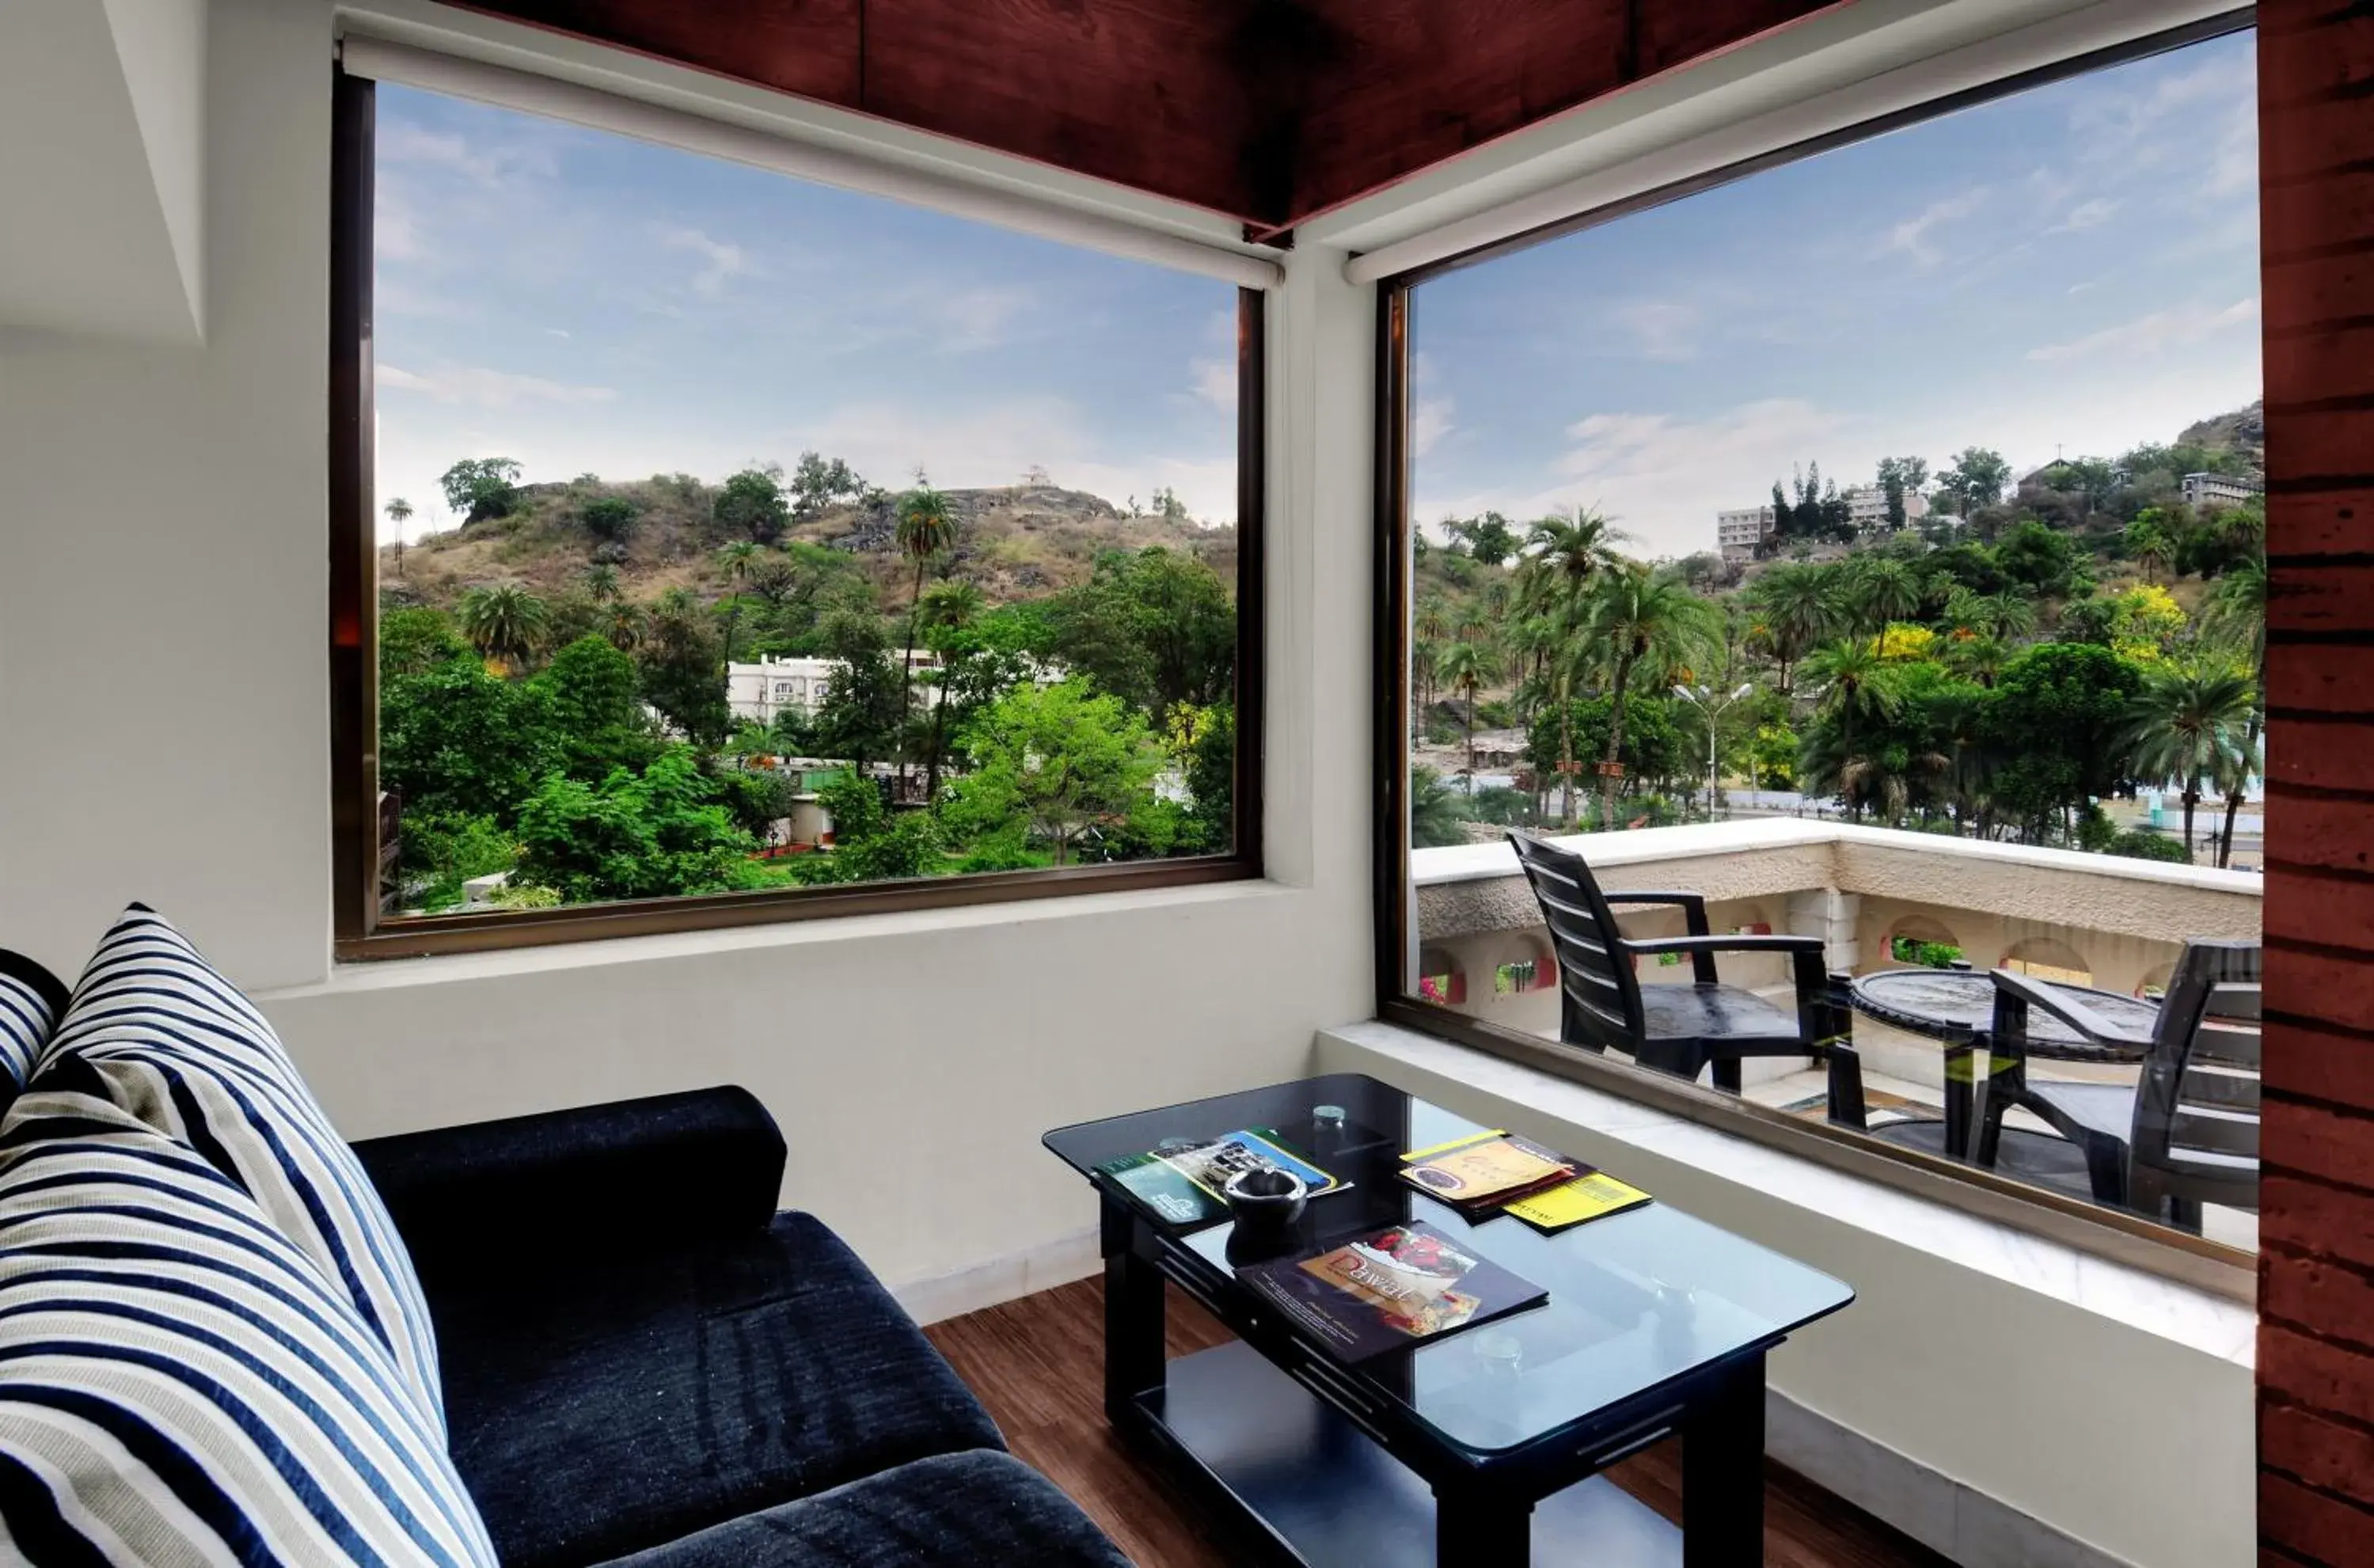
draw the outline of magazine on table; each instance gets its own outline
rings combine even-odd
[[[1404,1154],[1400,1176],[1424,1192],[1460,1210],[1464,1217],[1475,1219],[1501,1208],[1515,1197],[1557,1186],[1592,1169],[1527,1139],[1498,1131],[1488,1131]]]
[[[1356,1361],[1531,1308],[1547,1300],[1546,1290],[1481,1258],[1471,1246],[1421,1223],[1382,1227],[1300,1257],[1239,1267],[1238,1278],[1342,1360]]]
[[[1568,1181],[1507,1201],[1504,1211],[1541,1231],[1553,1234],[1595,1219],[1638,1208],[1651,1201],[1651,1196],[1600,1171],[1591,1170]]]
[[[1222,1190],[1228,1180],[1245,1170],[1279,1170],[1299,1176],[1313,1198],[1346,1189],[1348,1186],[1287,1147],[1273,1129],[1260,1128],[1233,1131],[1214,1139],[1182,1142],[1110,1162],[1096,1167],[1158,1218],[1173,1224],[1199,1224],[1227,1217],[1228,1211]]]

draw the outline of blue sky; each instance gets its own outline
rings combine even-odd
[[[1233,287],[534,117],[382,84],[379,91],[376,308],[378,498],[402,496],[416,508],[408,535],[453,525],[435,480],[457,457],[503,455],[522,461],[530,481],[688,472],[712,481],[752,462],[792,463],[808,448],[845,458],[871,480],[897,489],[921,466],[945,487],[1012,484],[1036,464],[1056,481],[1122,502],[1169,485],[1198,517],[1230,520],[1236,504]]]
[[[1793,465],[1814,459],[1841,484],[1868,481],[1880,456],[1922,455],[1935,468],[1966,445],[1996,447],[2023,473],[2056,454],[2112,453],[2260,395],[2253,39],[2243,33],[2067,81],[1796,163],[1420,286],[1414,301],[1416,508],[1424,521],[1495,508],[1526,520],[1559,505],[1594,506],[1613,515],[1642,556],[1713,548],[1716,510],[1759,503]]]

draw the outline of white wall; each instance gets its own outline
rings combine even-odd
[[[1374,298],[1340,282],[1340,254],[1305,252],[1272,307],[1269,882],[335,969],[331,965],[326,636],[326,295],[331,10],[322,0],[212,0],[207,200],[208,343],[200,350],[143,350],[61,338],[0,337],[0,940],[71,974],[113,911],[139,897],[172,918],[264,1002],[340,1125],[353,1137],[725,1081],[752,1087],[783,1124],[793,1151],[787,1199],[826,1215],[894,1283],[945,1274],[1076,1235],[1094,1221],[1088,1191],[1037,1146],[1047,1127],[1302,1072],[1314,1028],[1368,1012],[1368,357]]]

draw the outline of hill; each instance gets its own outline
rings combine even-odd
[[[720,487],[679,474],[618,483],[586,475],[567,483],[522,486],[511,492],[511,510],[380,552],[380,582],[391,603],[450,607],[472,587],[504,581],[522,583],[546,598],[581,591],[594,565],[615,567],[620,598],[645,603],[676,588],[711,603],[732,592],[735,574],[720,549],[754,532],[719,517]],[[1044,483],[945,492],[960,531],[952,570],[977,585],[991,606],[1044,597],[1087,579],[1099,554],[1161,546],[1200,559],[1233,586],[1237,532],[1232,525],[1205,526],[1181,516],[1129,512],[1100,497]],[[754,577],[816,576],[868,580],[887,605],[904,599],[911,568],[897,551],[894,497],[873,492],[787,516],[770,549],[748,568]],[[603,502],[625,502],[632,521],[603,526]]]
[[[2184,428],[2175,443],[2180,447],[2195,447],[2234,454],[2253,469],[2263,469],[2265,435],[2262,401],[2255,401],[2243,409],[2213,416]]]

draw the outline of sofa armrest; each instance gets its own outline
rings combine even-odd
[[[366,1140],[354,1147],[406,1245],[422,1265],[516,1260],[598,1238],[605,1246],[670,1246],[765,1226],[777,1210],[787,1149],[774,1122],[755,1096],[739,1087],[719,1087]]]

